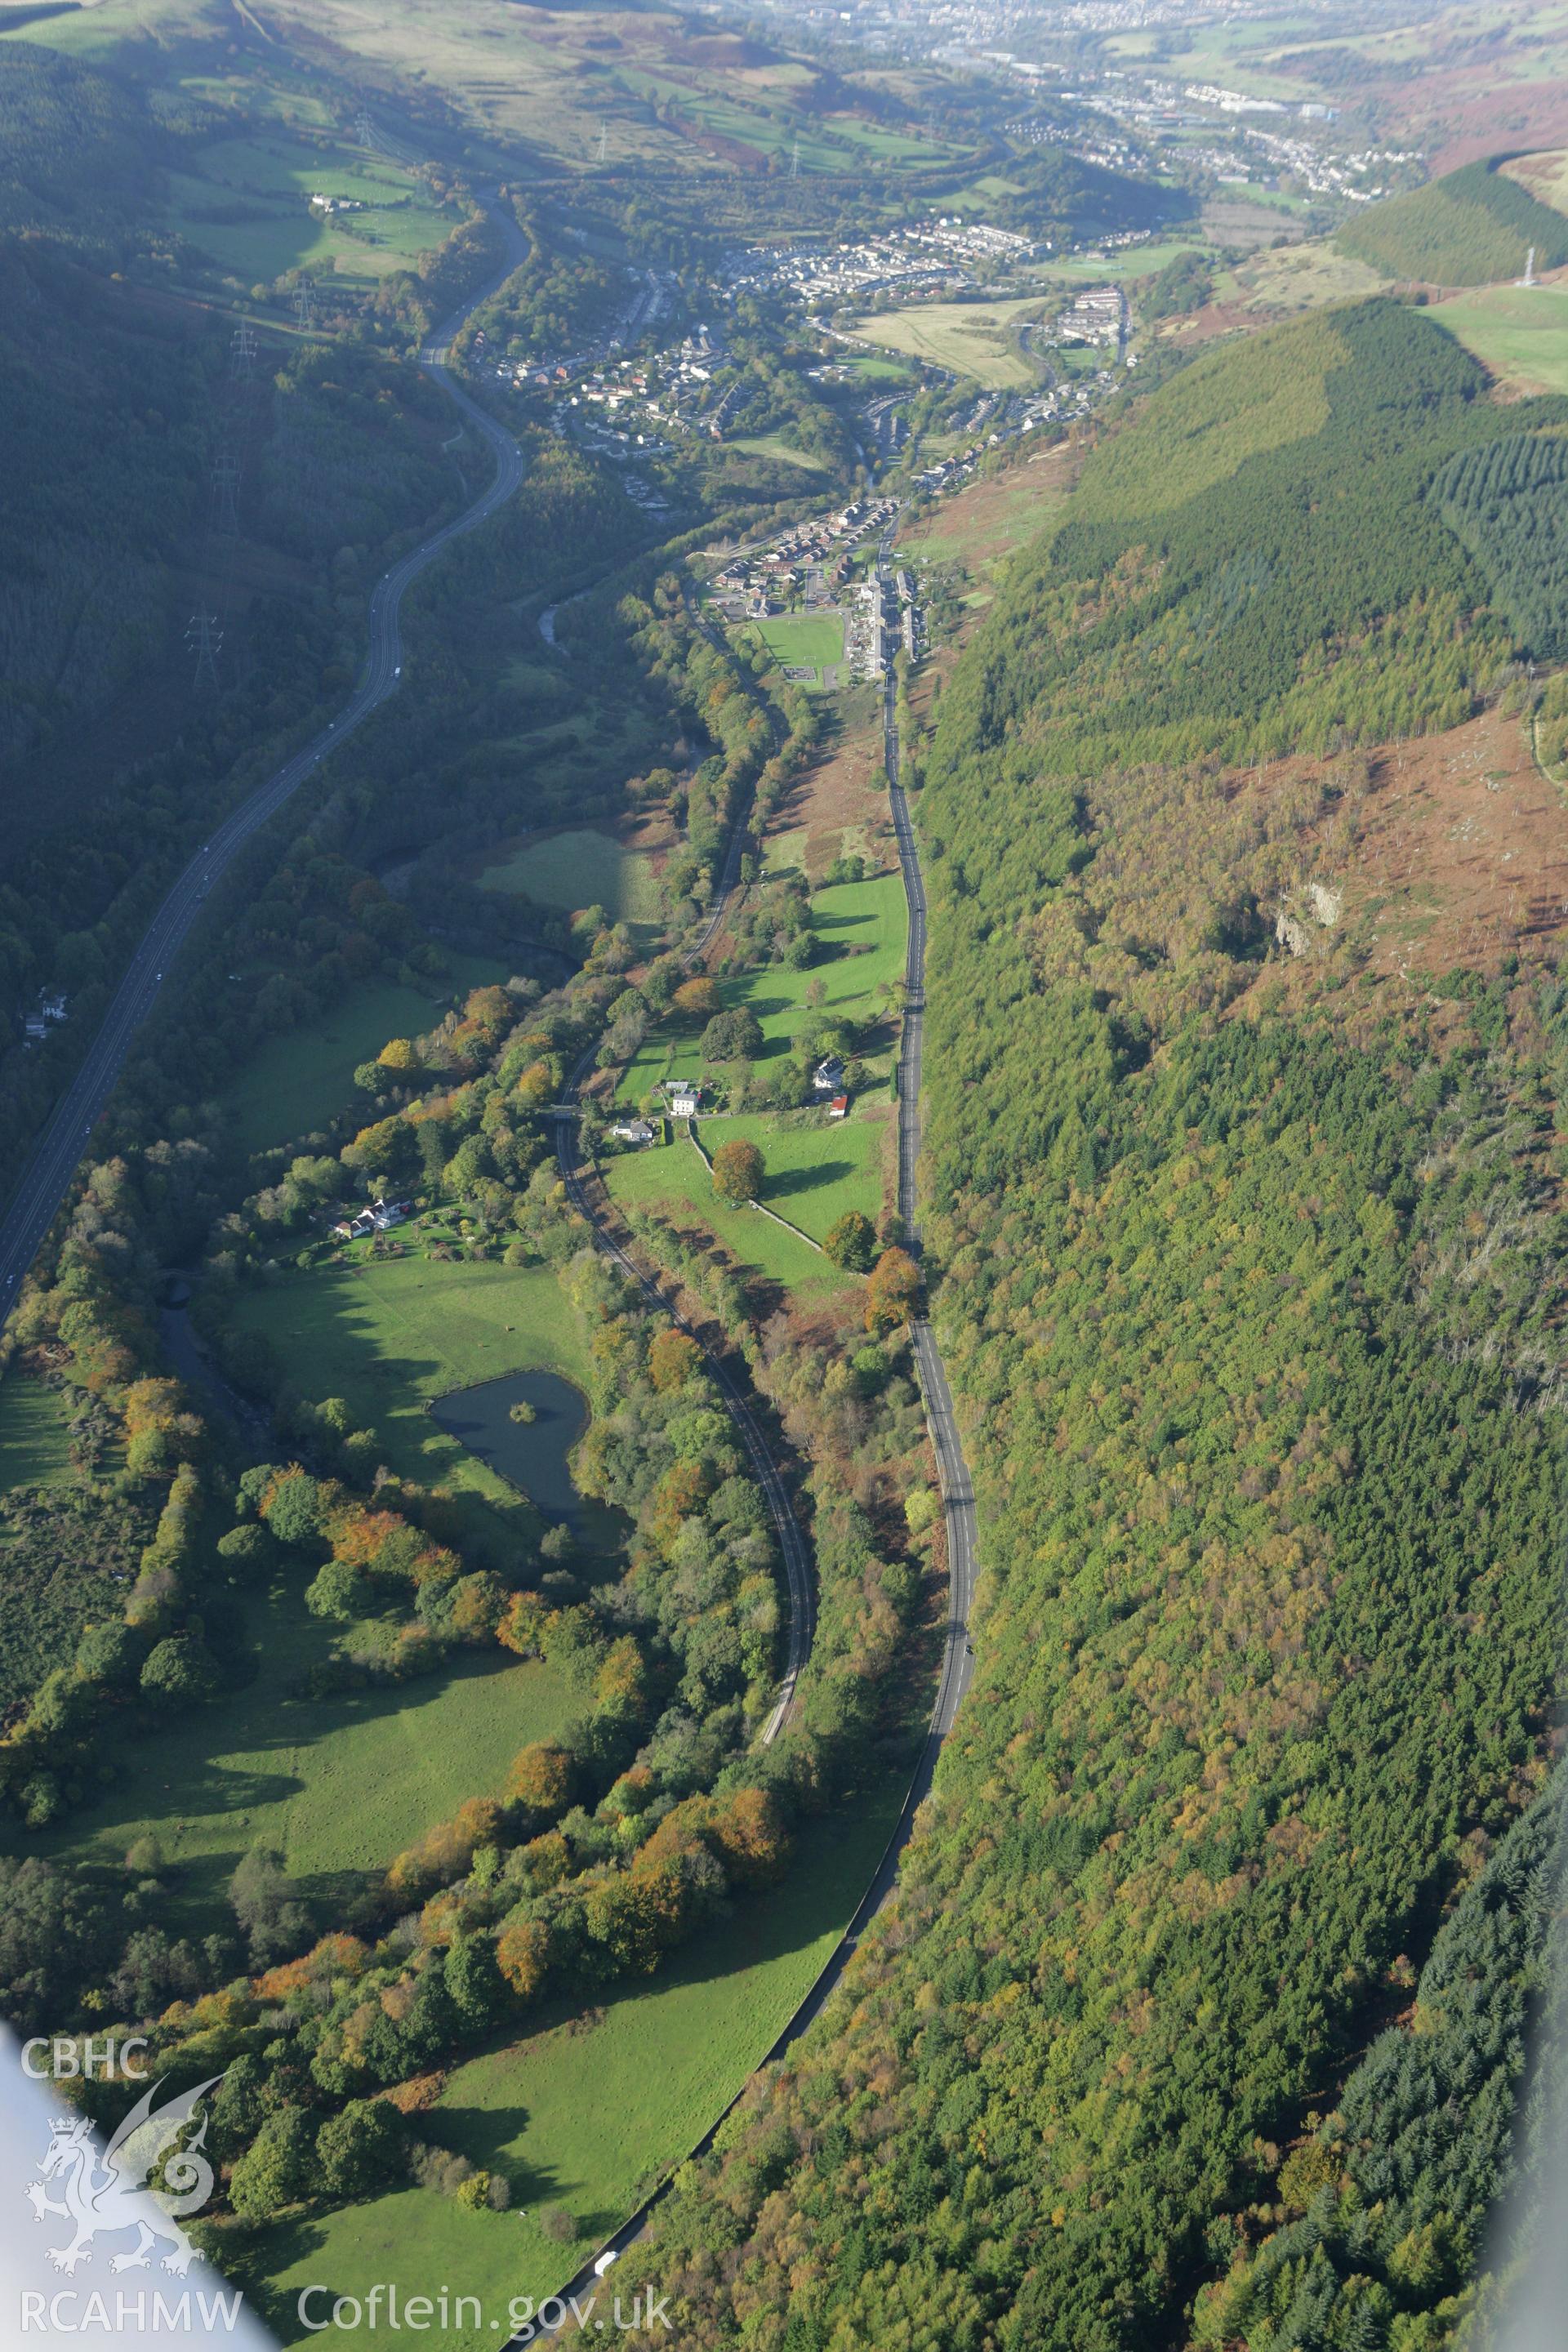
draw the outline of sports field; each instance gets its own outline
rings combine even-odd
[[[784,615],[749,625],[781,667],[812,669],[821,683],[823,670],[838,667],[845,659],[844,623],[837,614]]]
[[[814,453],[796,447],[775,435],[734,439],[726,445],[728,448],[795,467],[808,472],[821,474],[828,471],[828,460]]]
[[[1430,315],[1457,337],[1508,390],[1526,394],[1568,392],[1568,284],[1560,281],[1530,287],[1501,285],[1470,290],[1433,307]]]
[[[434,2326],[418,2339],[434,2352],[475,2352],[506,2339],[511,2298],[553,2294],[665,2170],[687,2152],[756,2066],[823,1965],[870,1876],[898,1814],[903,1775],[900,1771],[866,1790],[849,1816],[803,1832],[784,1883],[763,1895],[740,1897],[728,1922],[679,1950],[653,1981],[612,1989],[586,2017],[558,2008],[542,2013],[533,2032],[453,2070],[436,2105],[418,2118],[420,2136],[506,2175],[514,2191],[510,2212],[470,2212],[434,2191],[414,2187],[306,2221],[274,2225],[266,2232],[260,2259],[273,2284],[268,2316],[286,2344],[305,2340],[296,2313],[300,2289],[315,2282],[362,2297],[374,2282],[398,2280],[405,2296],[448,2284],[480,2300],[479,2325]],[[549,2207],[562,2207],[578,2225],[575,2239],[552,2243],[540,2225]],[[369,2352],[393,2352],[406,2337],[363,2328],[354,2337]]]

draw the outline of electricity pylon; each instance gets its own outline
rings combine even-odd
[[[607,154],[607,119],[601,118],[596,152],[596,160],[601,165],[605,162]]]
[[[800,144],[798,131],[794,137],[790,177],[792,181],[798,181],[800,167]]]
[[[242,322],[235,331],[230,348],[230,374],[237,381],[249,381],[258,348],[254,329],[247,322]]]
[[[218,686],[216,661],[222,644],[222,634],[217,625],[217,616],[203,608],[192,614],[185,634],[185,641],[195,655],[195,688],[197,691],[205,687],[216,691]]]
[[[297,324],[301,331],[307,331],[313,325],[315,307],[315,289],[313,280],[308,277],[299,280],[294,290],[294,306]]]

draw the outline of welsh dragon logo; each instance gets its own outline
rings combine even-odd
[[[122,2120],[100,2157],[89,2122],[80,2116],[53,2117],[50,2140],[37,2178],[25,2191],[38,2222],[51,2216],[71,2221],[75,2233],[69,2244],[47,2250],[54,2265],[68,2274],[91,2255],[94,2239],[136,2230],[135,2247],[109,2258],[111,2272],[147,2267],[153,2245],[173,2242],[161,2258],[163,2269],[181,2277],[203,2255],[180,2228],[180,2220],[199,2210],[211,2194],[215,2173],[203,2150],[207,2117],[185,2147],[174,2145],[205,2096],[223,2077],[216,2075],[154,2109],[152,2102],[160,2084],[153,2083]],[[162,2186],[153,2190],[147,2182],[162,2161]],[[51,2182],[60,2184],[60,2198],[47,2193]]]

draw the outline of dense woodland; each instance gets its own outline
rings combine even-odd
[[[1552,1108],[1568,1030],[1560,990],[1537,969],[1449,975],[1397,1023],[1371,1011],[1354,938],[1325,922],[1293,988],[1269,959],[1272,909],[1351,857],[1365,772],[1349,753],[1289,793],[1237,798],[1228,757],[1463,717],[1510,647],[1426,487],[1455,449],[1529,421],[1481,403],[1472,366],[1415,312],[1382,304],[1289,330],[1189,368],[1093,457],[1050,549],[1019,566],[943,698],[920,807],[935,916],[927,1019],[929,1254],[945,1353],[963,1402],[984,1529],[976,1677],[890,1913],[821,2026],[766,2079],[668,2204],[647,2263],[695,2342],[811,2347],[1005,2344],[1096,2352],[1170,2342],[1197,2297],[1200,2340],[1233,2342],[1248,2313],[1299,2347],[1438,2345],[1480,2254],[1483,2213],[1506,2168],[1497,2116],[1518,2071],[1518,2023],[1489,2016],[1479,2045],[1455,2012],[1442,2125],[1420,2142],[1419,2106],[1439,2096],[1396,2038],[1339,2102],[1361,2047],[1391,2017],[1462,1888],[1447,1955],[1489,1950],[1488,1856],[1547,1776],[1544,1727],[1561,1685],[1563,1451],[1552,1333],[1561,1306]],[[1505,1923],[1491,1968],[1510,1983],[1528,1948]],[[1393,2163],[1406,2203],[1363,2219]]]
[[[1385,1013],[1337,895],[1370,782],[1360,749],[1524,698],[1521,664],[1563,651],[1561,436],[1568,404],[1497,407],[1478,366],[1415,309],[1387,300],[1197,359],[1094,451],[1050,543],[1015,567],[912,760],[934,916],[927,1072],[926,1270],[983,1513],[976,1677],[893,1902],[819,2024],[752,2089],[618,2276],[668,2291],[681,2341],[757,2352],[1438,2352],[1477,2298],[1500,2192],[1520,2175],[1539,2205],[1552,2144],[1537,2115],[1515,2128],[1528,2032],[1560,1906],[1562,1100],[1568,996],[1538,965],[1433,973]],[[275,2214],[414,2179],[500,2210],[510,2186],[429,2145],[430,2071],[504,2031],[554,1990],[652,1972],[789,1866],[796,1828],[861,1801],[906,1759],[942,1561],[894,1225],[856,1248],[889,1284],[813,1315],[749,1288],[719,1250],[639,1214],[636,1242],[751,1381],[814,1543],[818,1624],[784,1737],[758,1750],[782,1647],[783,1596],[770,1517],[692,1342],[584,1247],[544,1116],[591,1052],[614,1070],[680,984],[672,950],[633,977],[630,932],[593,912],[576,923],[475,885],[475,854],[520,825],[659,808],[667,944],[700,921],[727,840],[778,804],[816,724],[715,646],[605,467],[525,431],[528,478],[504,516],[452,549],[409,603],[411,688],[335,763],[308,810],[237,867],[185,988],[142,1035],[63,1228],[5,1336],[68,1398],[79,1486],[5,1506],[0,1998],[27,2027],[150,2032],[172,2087],[225,2071],[212,2252],[237,2277]],[[25,459],[0,520],[0,756],[40,755],[152,663],[199,531],[223,339],[84,277],[121,253],[142,177],[202,125],[78,68],[0,47],[0,293],[19,322],[0,364],[0,427]],[[285,567],[217,700],[116,770],[0,887],[0,1012],[65,983],[85,1035],[128,942],[211,810],[340,698],[358,658],[364,595],[393,545],[471,493],[472,449],[405,354],[493,257],[473,221],[422,275],[393,279],[332,350],[268,366],[252,425],[246,530]],[[43,1861],[85,1804],[173,1712],[222,1706],[267,1640],[267,1591],[279,1574],[338,1632],[323,1690],[435,1672],[459,1651],[544,1658],[573,1680],[576,1712],[560,1738],[528,1747],[327,1919],[259,1847],[205,1936],[170,1934],[161,1855],[132,1848],[121,1866]],[[328,1246],[329,1204],[405,1186],[452,1221],[453,1248],[552,1272],[586,1339],[595,1416],[576,1465],[584,1491],[619,1514],[626,1541],[607,1573],[525,1512],[498,1538],[450,1497],[393,1476],[340,1404],[237,1328],[236,1302]],[[474,992],[354,1074],[363,1102],[246,1160],[217,1097],[234,1066],[370,978],[433,982],[447,940],[575,969]],[[1481,166],[1355,232],[1380,267],[1459,283],[1568,257],[1563,225]],[[1010,226],[1151,226],[1173,200],[1046,147],[1011,165]],[[269,1432],[251,1460],[168,1372],[155,1315],[162,1268],[200,1261],[195,1319]],[[539,242],[485,331],[532,357],[602,322],[620,284]],[[848,467],[843,423],[741,318],[740,420]],[[69,1042],[0,1060],[0,1114],[14,1151],[57,1087]],[[759,890],[731,965],[810,953],[804,894]],[[769,225],[849,197],[829,187],[769,193]],[[633,254],[665,258],[669,228],[628,202]],[[1164,273],[1170,314],[1203,298],[1201,273]],[[1546,750],[1568,741],[1563,696],[1548,698]]]
[[[1521,648],[1540,660],[1561,660],[1568,651],[1568,445],[1553,431],[1493,441],[1450,462],[1433,488],[1445,517],[1486,573],[1496,602],[1510,621]]]
[[[1560,212],[1543,204],[1499,169],[1499,159],[1471,163],[1420,188],[1358,211],[1337,233],[1338,247],[1392,278],[1455,287],[1487,283],[1522,275],[1530,247],[1534,247],[1538,269],[1554,268],[1568,261],[1568,225]]]

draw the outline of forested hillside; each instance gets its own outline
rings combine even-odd
[[[1066,523],[1009,583],[944,698],[920,809],[934,912],[928,1019],[927,1240],[938,1324],[966,1423],[983,1526],[976,1675],[896,1900],[820,2026],[749,2101],[659,2218],[650,2266],[675,2294],[683,2340],[836,2351],[934,2343],[1089,2352],[1243,2338],[1243,2313],[1289,2327],[1258,2344],[1436,2347],[1475,2264],[1517,2057],[1517,2023],[1447,2004],[1439,2095],[1387,2044],[1318,2137],[1368,2040],[1397,2015],[1449,1905],[1474,1880],[1432,1984],[1478,1961],[1511,1986],[1531,1950],[1529,1923],[1500,1920],[1487,1856],[1547,1777],[1546,1717],[1561,1685],[1563,1450],[1554,1331],[1563,1308],[1555,1110],[1568,1029],[1551,937],[1489,943],[1475,969],[1381,977],[1375,921],[1342,911],[1395,771],[1355,747],[1451,724],[1491,689],[1522,699],[1504,624],[1429,488],[1458,451],[1556,417],[1552,406],[1492,408],[1471,365],[1415,310],[1374,302],[1198,362],[1090,458]],[[1449,2153],[1425,2179],[1399,2136],[1437,2095]],[[1306,2248],[1323,2239],[1321,2325],[1292,2299]],[[1334,2305],[1335,2245],[1377,2282]],[[1320,2198],[1349,2170],[1333,2229]]]
[[[1500,171],[1495,161],[1472,163],[1422,188],[1363,208],[1339,230],[1335,241],[1342,249],[1393,277],[1446,286],[1478,285],[1523,274],[1530,247],[1534,246],[1538,271],[1568,263],[1568,220]]]
[[[1446,518],[1487,574],[1499,604],[1510,619],[1521,645],[1538,659],[1562,659],[1568,651],[1568,442],[1554,433],[1506,437],[1466,453],[1446,468],[1436,488]]]

